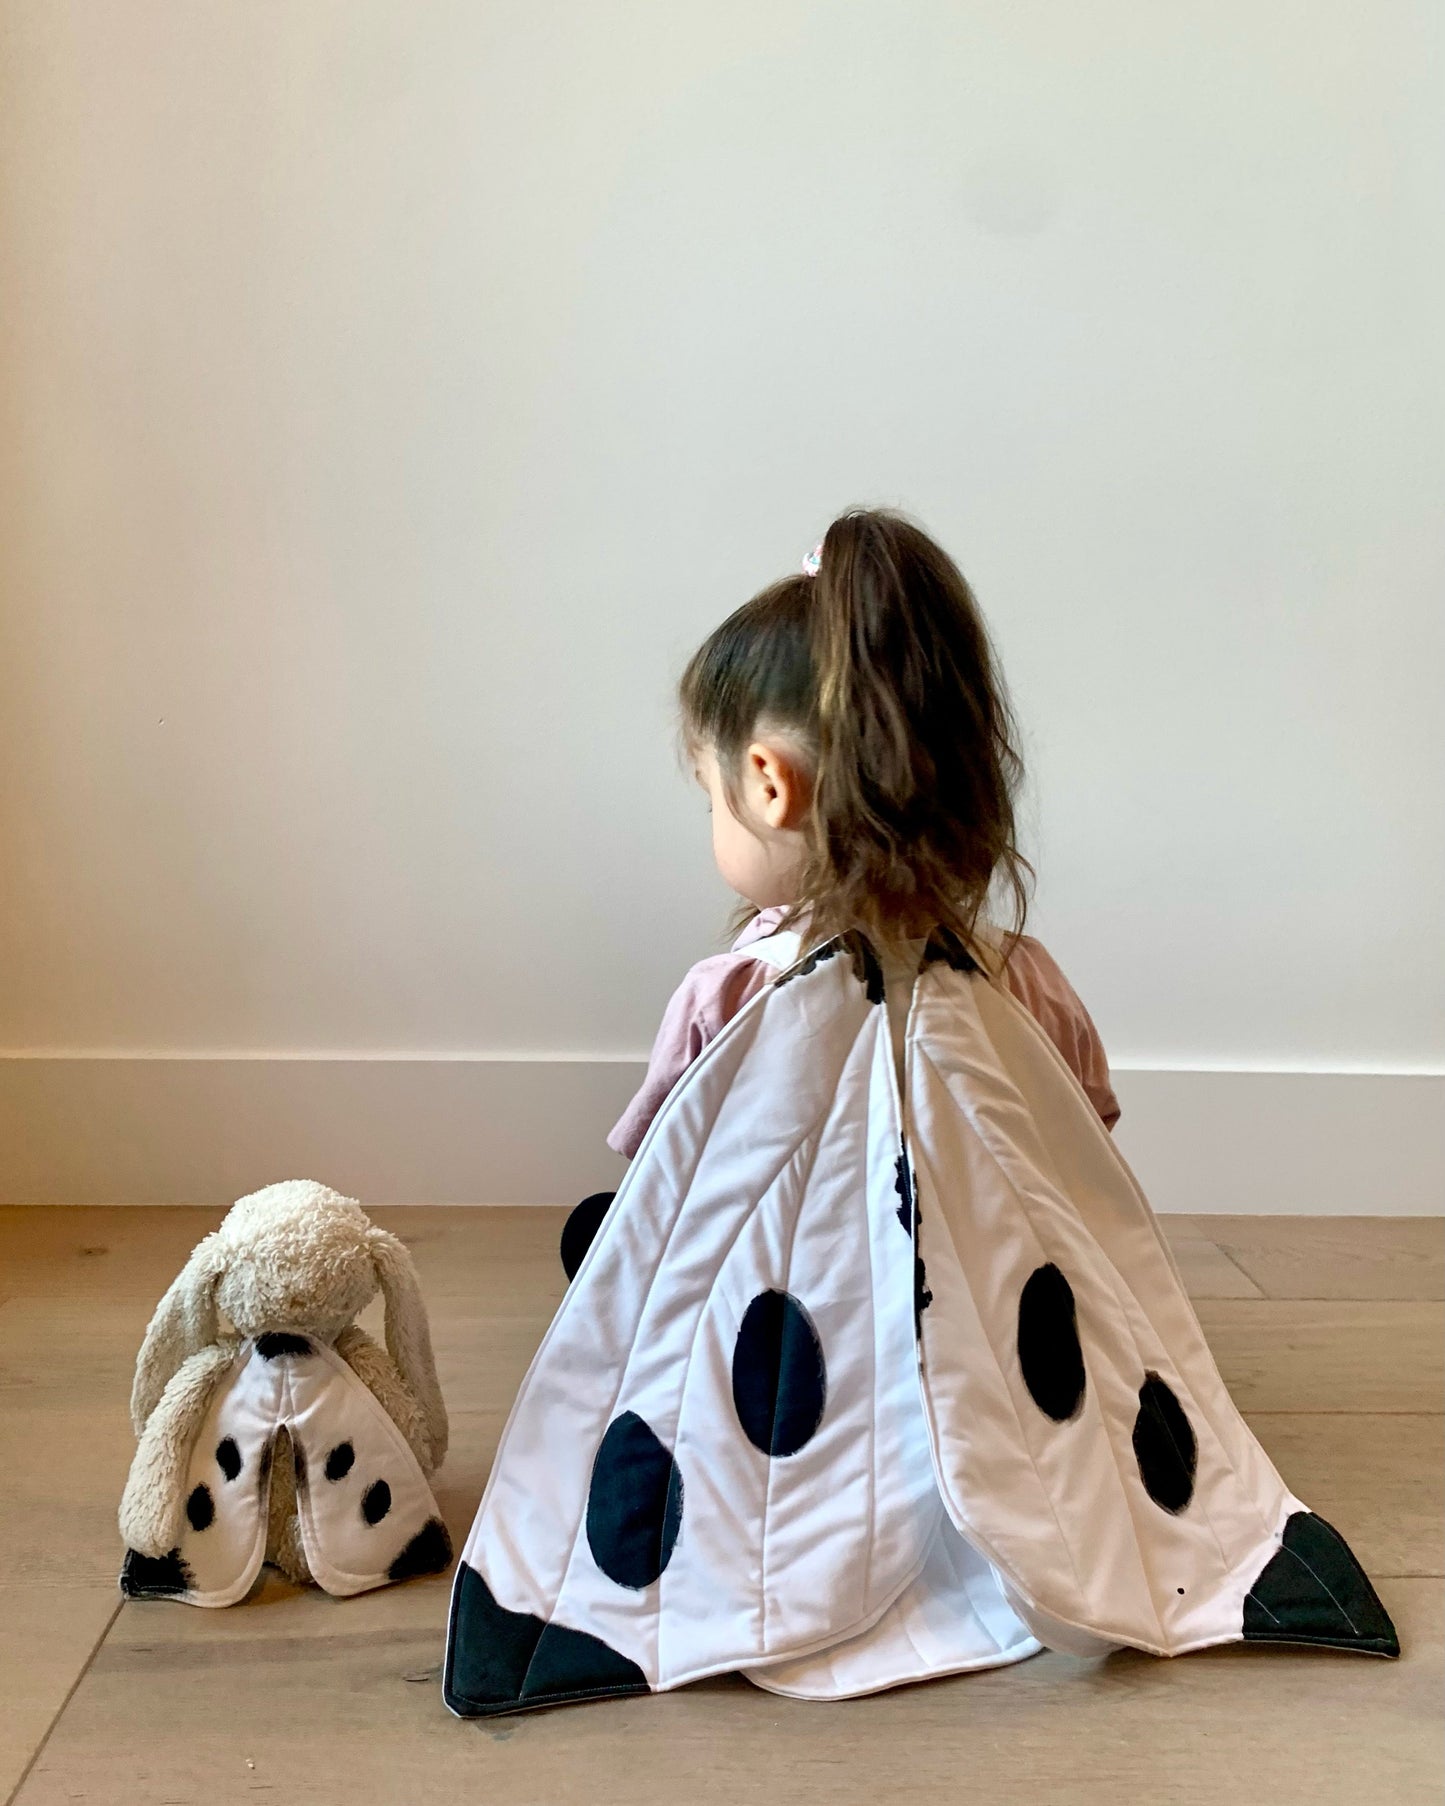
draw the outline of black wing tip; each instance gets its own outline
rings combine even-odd
[[[462,1718],[491,1718],[557,1705],[651,1693],[641,1668],[600,1639],[524,1612],[513,1612],[498,1603],[480,1572],[464,1559],[459,1563],[452,1598],[442,1684],[444,1701],[450,1711]]]
[[[453,1552],[450,1536],[441,1518],[433,1515],[402,1549],[388,1569],[388,1579],[394,1582],[442,1572],[451,1564]]]
[[[149,1557],[131,1548],[126,1550],[119,1579],[120,1592],[126,1599],[173,1598],[190,1591],[192,1581],[189,1569],[177,1546],[161,1557]]]
[[[1337,1530],[1319,1515],[1303,1509],[1292,1514],[1286,1522],[1279,1547],[1254,1582],[1244,1602],[1241,1638],[1249,1642],[1319,1646],[1395,1659],[1401,1654],[1397,1629],[1352,1550]]]

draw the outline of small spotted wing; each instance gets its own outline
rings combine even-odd
[[[177,1547],[159,1560],[128,1554],[121,1584],[130,1596],[170,1596],[201,1606],[228,1606],[246,1595],[264,1562],[270,1485],[277,1448],[295,1467],[298,1517],[308,1566],[316,1583],[335,1596],[347,1596],[388,1582],[445,1568],[451,1560],[450,1542],[424,1475],[396,1425],[351,1368],[327,1345],[290,1332],[273,1332],[245,1344],[219,1383],[190,1455],[182,1533]]]
[[[255,1357],[252,1345],[246,1343],[218,1381],[191,1452],[184,1484],[185,1501],[179,1544],[163,1557],[151,1558],[128,1551],[120,1584],[130,1597],[173,1597],[195,1605],[222,1607],[237,1602],[250,1590],[264,1561],[271,1466],[276,1428],[281,1416],[283,1376],[277,1363]]]

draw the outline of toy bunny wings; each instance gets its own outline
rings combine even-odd
[[[426,1479],[445,1454],[447,1427],[420,1293],[405,1245],[369,1223],[357,1204],[309,1182],[289,1182],[243,1198],[195,1251],[153,1315],[138,1361],[131,1408],[139,1442],[120,1511],[127,1552],[120,1585],[129,1597],[175,1597],[196,1605],[225,1606],[243,1598],[268,1558],[298,1583],[312,1580],[339,1597],[449,1565],[451,1546]],[[386,1296],[388,1354],[351,1321],[380,1287]],[[237,1333],[219,1333],[218,1305]]]
[[[652,1125],[525,1378],[455,1578],[443,1689],[452,1711],[470,1716],[675,1686],[730,1668],[781,1693],[834,1698],[1026,1657],[1045,1645],[1092,1654],[1125,1644],[1164,1656],[1245,1638],[1398,1654],[1394,1628],[1343,1539],[1293,1497],[1229,1399],[1149,1208],[1071,1072],[1026,1012],[950,936],[934,935],[912,990],[900,1100],[878,959],[855,933],[794,964],[740,1013],[680,1080]],[[778,935],[777,964],[795,955],[796,939]]]

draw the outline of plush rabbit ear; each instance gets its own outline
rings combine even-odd
[[[426,1312],[412,1260],[404,1244],[389,1232],[373,1227],[368,1237],[376,1273],[385,1299],[385,1338],[391,1358],[418,1403],[430,1448],[432,1470],[441,1464],[448,1446],[448,1420],[437,1379]]]
[[[225,1263],[220,1236],[213,1232],[200,1242],[160,1302],[148,1326],[137,1361],[131,1400],[132,1423],[138,1437],[168,1382],[185,1359],[217,1341],[216,1289]]]

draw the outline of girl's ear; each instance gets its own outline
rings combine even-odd
[[[781,738],[752,742],[744,756],[745,787],[753,810],[772,830],[795,831],[801,827],[811,801],[811,785],[806,765],[795,749]]]
[[[374,1268],[385,1300],[385,1336],[389,1354],[419,1405],[431,1453],[432,1470],[442,1463],[448,1444],[448,1420],[437,1380],[426,1312],[412,1260],[403,1242],[388,1232],[372,1226],[368,1236]]]
[[[220,1235],[213,1233],[200,1242],[160,1302],[148,1326],[137,1361],[131,1400],[131,1418],[138,1437],[169,1381],[185,1359],[217,1341],[216,1291],[225,1263]]]

